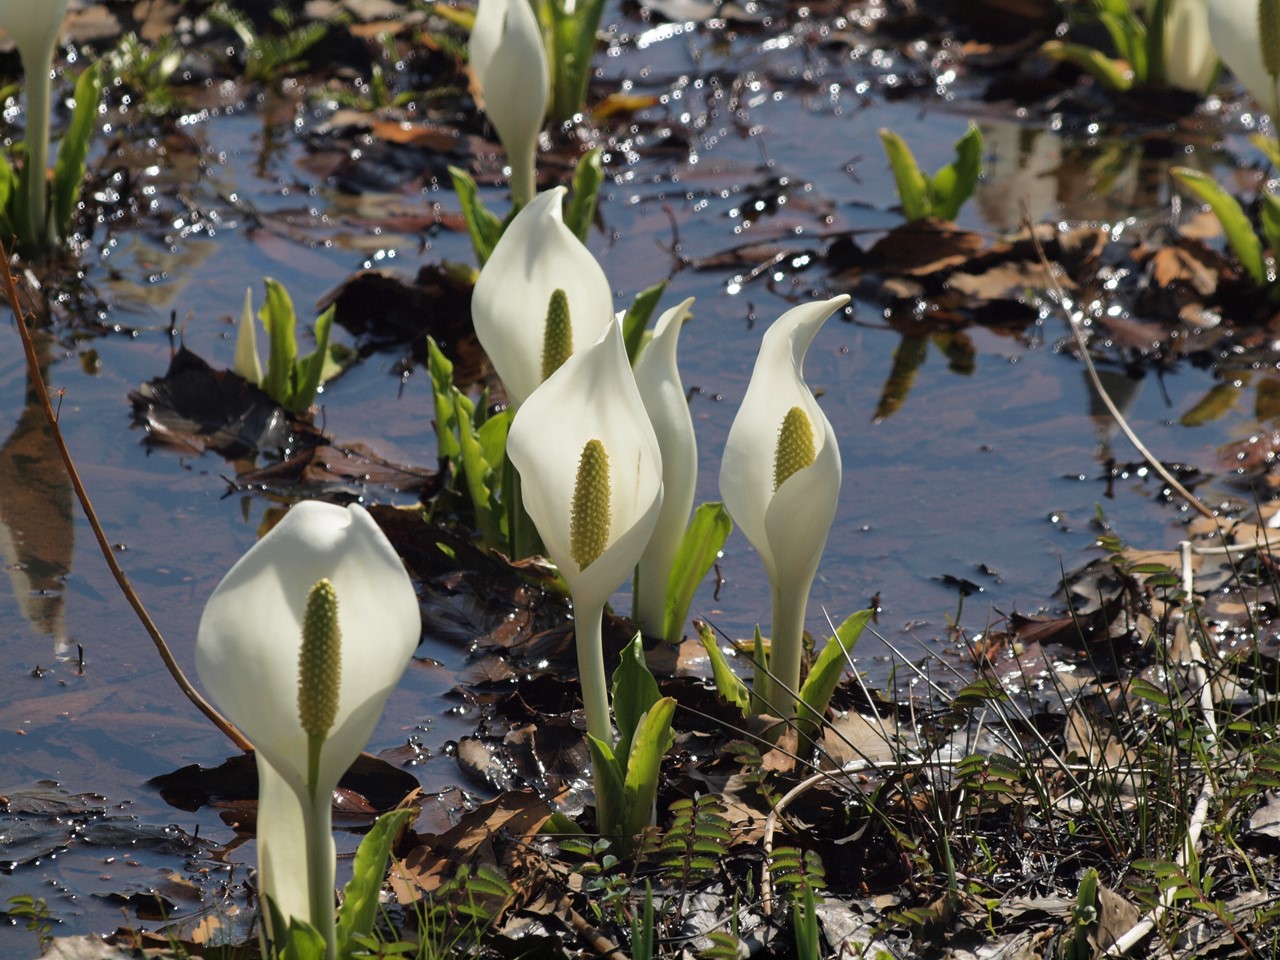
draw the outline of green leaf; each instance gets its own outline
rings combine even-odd
[[[1230,247],[1248,275],[1256,285],[1261,286],[1267,284],[1267,276],[1259,240],[1239,202],[1212,178],[1202,172],[1185,167],[1173,167],[1170,172],[1176,181],[1209,206],[1221,224]]]
[[[52,189],[55,225],[59,238],[64,240],[69,234],[72,220],[86,172],[86,161],[98,114],[102,88],[100,64],[95,64],[81,74],[76,83],[75,94],[76,105],[69,125],[60,143],[54,168]]]
[[[929,198],[928,181],[909,148],[899,135],[883,127],[879,135],[887,155],[896,184],[899,198],[904,215],[909,222],[924,219],[933,214]]]
[[[18,184],[18,177],[8,159],[0,152],[0,231],[6,239],[14,233],[12,225],[13,219],[10,214],[10,204],[14,198],[14,192]]]
[[[754,666],[752,687],[749,696],[749,708],[752,715],[771,713],[772,683],[767,671],[769,659],[769,653],[765,646],[759,625],[755,627],[753,647]]]
[[[612,695],[615,723],[620,734],[616,746],[616,753],[625,770],[626,759],[630,754],[633,737],[642,718],[660,698],[659,688],[646,663],[640,634],[638,632],[622,651],[620,663],[612,678]]]
[[[750,706],[750,695],[746,684],[734,674],[719,646],[718,639],[713,630],[703,621],[694,621],[695,629],[707,653],[711,664],[716,690],[722,698],[735,707],[746,717]]]
[[[448,169],[461,206],[461,211],[479,263],[482,267],[487,261],[503,232],[504,224],[484,206],[475,181],[469,174],[451,165]]]
[[[870,621],[874,611],[864,610],[851,615],[838,627],[834,636],[829,639],[813,664],[800,690],[797,720],[802,734],[811,739],[815,737],[828,703],[848,665],[847,656]]]
[[[639,292],[624,316],[622,323],[623,334],[629,362],[634,366],[643,347],[645,330],[652,315],[669,281],[664,280]]]
[[[1280,258],[1280,197],[1271,193],[1262,193],[1260,200],[1259,220],[1262,234],[1271,253],[1273,260]]]
[[[603,182],[602,148],[597,146],[580,158],[574,172],[571,195],[563,214],[563,223],[585,244],[596,212],[599,191]]]
[[[381,815],[360,843],[354,859],[352,877],[344,889],[343,902],[338,911],[336,931],[340,957],[346,958],[352,955],[350,942],[353,935],[371,935],[378,909],[380,892],[392,846],[402,827],[417,811],[410,809],[400,809]]]
[[[1069,62],[1092,76],[1109,89],[1119,92],[1129,91],[1133,85],[1133,75],[1125,70],[1123,64],[1110,58],[1094,48],[1079,44],[1056,41],[1048,41],[1040,49],[1042,54],[1052,59]]]
[[[429,375],[432,383],[438,458],[456,463],[461,453],[454,396],[459,393],[453,383],[453,365],[443,353],[434,339],[428,335],[427,342]]]
[[[676,703],[673,697],[662,697],[640,719],[625,764],[624,806],[622,811],[621,834],[624,844],[652,822],[663,757],[674,739],[671,729]]]
[[[455,418],[457,426],[462,471],[477,526],[486,545],[492,548],[505,547],[506,537],[502,527],[504,508],[498,504],[492,494],[495,482],[500,482],[501,471],[485,456],[485,448],[472,423],[473,407],[468,399],[455,389]],[[505,442],[505,431],[501,423],[494,429],[500,431]]]
[[[613,751],[610,746],[588,734],[587,739],[592,761],[593,778],[596,794],[597,828],[601,835],[608,836],[617,836],[621,834],[625,805],[624,779]]]
[[[689,608],[700,583],[715,563],[733,526],[732,521],[721,502],[703,503],[696,509],[677,549],[669,576],[663,626],[663,638],[665,642],[675,644],[681,641]]]
[[[1272,168],[1280,171],[1280,143],[1272,136],[1260,133],[1250,134],[1249,140],[1252,145],[1265,155]]]
[[[297,414],[305,413],[314,401],[322,381],[329,355],[329,341],[335,309],[331,306],[317,318],[314,328],[316,348],[308,357],[296,360],[292,378],[295,386],[292,398],[288,406],[291,411]]]
[[[266,290],[266,301],[258,313],[268,333],[269,352],[266,377],[262,388],[277,403],[289,408],[293,366],[297,353],[295,334],[296,316],[292,302],[286,289],[277,281],[269,277],[263,279]]]
[[[982,161],[984,142],[980,129],[971,121],[967,130],[956,142],[956,159],[937,171],[930,181],[933,215],[944,220],[954,220],[966,200],[973,194],[982,171]]]
[[[477,437],[480,443],[485,461],[495,473],[495,479],[490,489],[496,493],[500,490],[501,472],[498,466],[502,463],[505,453],[507,436],[515,411],[509,407],[484,419],[477,431]],[[481,404],[477,408],[478,414],[485,404]]]

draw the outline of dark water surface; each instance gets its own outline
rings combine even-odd
[[[1038,219],[1121,221],[1163,215],[1168,203],[1164,162],[1145,159],[1131,142],[1055,132],[1049,120],[1015,122],[1010,107],[973,104],[963,81],[935,72],[942,96],[890,102],[882,95],[893,66],[869,51],[829,52],[810,37],[743,36],[730,43],[691,26],[652,28],[624,20],[633,36],[600,61],[604,74],[671,97],[615,153],[601,211],[604,228],[590,240],[624,305],[635,291],[674,271],[663,306],[698,298],[679,351],[702,445],[701,499],[715,499],[719,455],[764,328],[794,300],[843,292],[806,253],[839,231],[881,231],[901,222],[875,130],[890,125],[906,138],[930,170],[944,162],[971,115],[986,129],[992,171],[960,225],[993,233],[1016,227],[1021,203]],[[1052,310],[1018,336],[971,328],[977,367],[958,375],[932,346],[903,407],[878,423],[872,418],[901,337],[886,325],[885,306],[862,296],[827,324],[810,351],[806,372],[838,434],[846,469],[842,500],[811,602],[809,625],[816,632],[880,597],[880,631],[914,658],[931,652],[961,660],[950,626],[961,601],[953,577],[982,588],[964,600],[960,623],[971,635],[1013,608],[1029,613],[1049,603],[1060,572],[1090,558],[1097,505],[1125,540],[1150,548],[1174,545],[1185,511],[1160,499],[1156,483],[1134,476],[1108,485],[1102,477],[1107,429],[1092,417],[1080,363],[1061,349],[1068,328]],[[233,327],[247,285],[260,303],[263,273],[284,281],[307,319],[310,305],[364,264],[412,275],[425,262],[471,259],[467,238],[454,234],[369,236],[335,221],[379,196],[343,196],[308,172],[301,134],[323,122],[328,111],[301,108],[264,158],[261,105],[250,104],[185,126],[209,169],[171,168],[155,146],[155,180],[178,176],[203,228],[176,212],[169,230],[123,233],[89,273],[120,332],[49,345],[51,387],[61,390],[61,425],[119,558],[183,666],[193,672],[193,642],[202,605],[222,574],[253,542],[267,502],[227,491],[233,468],[218,456],[147,449],[131,426],[127,392],[164,372],[175,344],[169,314],[176,313],[184,344],[217,365],[230,365]],[[223,845],[232,835],[212,812],[186,813],[168,808],[144,781],[189,763],[217,764],[233,751],[178,693],[102,563],[34,410],[24,409],[25,377],[16,330],[0,355],[0,404],[15,432],[0,448],[0,543],[12,589],[0,587],[0,795],[48,779],[71,795],[97,794],[65,817],[77,837],[64,852],[0,872],[0,898],[28,892],[47,898],[63,933],[112,929],[125,921],[110,894],[157,885],[168,870],[189,878],[201,865],[234,885],[253,861],[251,844],[232,854],[233,870],[202,860],[196,847],[158,845],[132,834],[92,846],[84,824],[134,819],[152,833],[170,824]],[[390,371],[396,356],[376,353],[329,387],[321,397],[325,431],[345,442],[365,441],[388,461],[428,466],[434,462],[429,382],[420,369],[403,380]],[[391,702],[370,750],[418,742],[428,757],[414,770],[432,791],[462,780],[442,747],[474,727],[449,691],[466,652],[429,638]],[[1213,383],[1213,374],[1184,364],[1137,382],[1129,415],[1140,436],[1164,458],[1216,471],[1215,449],[1258,428],[1246,409],[1199,429],[1177,421]],[[769,616],[763,571],[744,539],[736,535],[725,550],[719,599],[704,588],[692,611],[738,637]],[[747,242],[784,240],[795,253],[759,270],[677,268]],[[406,209],[457,208],[445,186],[397,198]],[[891,658],[873,639],[859,649],[871,683],[885,682]],[[0,927],[0,956],[34,955],[34,937],[19,928]],[[279,228],[289,211],[315,242],[305,246]],[[1,848],[18,850],[19,820],[9,819]],[[1137,460],[1122,439],[1112,443],[1119,460]]]

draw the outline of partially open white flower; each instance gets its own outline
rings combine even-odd
[[[645,346],[635,366],[634,375],[644,406],[658,438],[663,466],[663,504],[653,535],[637,566],[635,610],[638,624],[646,636],[662,635],[670,573],[691,513],[695,493],[698,463],[696,438],[688,404],[678,369],[677,352],[679,333],[689,317],[693,297],[664,312],[659,319],[650,342]]]
[[[1275,61],[1280,58],[1280,50],[1264,51],[1265,36],[1260,21],[1261,1],[1257,0],[1213,0],[1208,9],[1208,23],[1212,42],[1222,60],[1263,109],[1276,123],[1280,96],[1276,75],[1280,70],[1269,71],[1268,64],[1279,66]]]
[[[332,943],[334,866],[330,815],[333,789],[368,741],[419,640],[421,622],[415,592],[400,559],[372,518],[362,509],[311,501],[298,504],[234,565],[209,598],[199,625],[195,662],[202,682],[221,709],[255,746],[262,778],[259,842],[262,888],[286,917],[298,916],[315,925]],[[311,642],[318,609],[324,626],[319,647]],[[310,626],[304,652],[304,620]],[[299,845],[306,857],[298,862]]]
[[[511,167],[511,188],[514,201],[522,205],[532,199],[536,189],[535,170],[537,143],[547,109],[550,92],[550,78],[541,30],[528,0],[480,0],[470,38],[470,61],[473,72],[482,90],[483,108],[507,152]]]
[[[826,319],[850,299],[846,295],[825,301],[805,304],[785,312],[765,333],[748,388],[727,438],[720,473],[720,490],[727,511],[760,555],[770,580],[773,605],[770,669],[777,682],[757,673],[756,692],[786,716],[794,710],[794,692],[798,690],[803,627],[809,592],[835,515],[841,483],[841,459],[833,429],[803,378],[803,361],[812,340]]]
[[[600,622],[605,602],[630,575],[653,532],[663,500],[662,461],[659,447],[629,366],[620,328],[611,318],[603,336],[570,357],[521,405],[508,432],[507,453],[520,474],[523,503],[571,592],[574,601],[578,655],[589,732],[603,742],[613,743],[600,640]]]
[[[244,379],[258,386],[262,384],[264,373],[256,341],[256,320],[252,308],[252,290],[247,288],[241,317],[237,327],[237,332],[233,371]]]
[[[472,318],[477,337],[492,362],[512,402],[520,406],[544,380],[546,375],[576,350],[595,342],[608,327],[615,324],[610,284],[593,255],[563,223],[561,207],[566,188],[557,187],[534,198],[508,226],[480,274],[472,296]]]

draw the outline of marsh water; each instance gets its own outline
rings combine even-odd
[[[833,238],[852,232],[864,243],[901,222],[876,129],[898,130],[929,170],[941,165],[972,118],[986,134],[988,174],[957,223],[991,238],[1016,230],[1024,213],[1037,222],[1106,223],[1116,238],[1172,216],[1169,157],[1224,171],[1235,161],[1212,151],[1208,129],[1228,129],[1227,147],[1242,151],[1247,120],[1211,102],[1188,127],[1202,132],[1196,148],[1148,150],[1142,142],[979,101],[980,83],[942,62],[916,64],[868,43],[830,44],[826,27],[736,30],[691,11],[689,23],[619,12],[598,85],[661,96],[634,126],[614,123],[598,227],[589,238],[624,307],[636,291],[670,275],[664,305],[697,298],[679,350],[701,446],[700,500],[715,499],[719,455],[765,326],[792,303],[848,290],[818,256]],[[313,305],[359,268],[413,275],[425,264],[472,259],[466,235],[440,227],[397,232],[396,223],[458,209],[446,176],[417,174],[354,194],[325,174],[317,139],[337,107],[289,82],[280,96],[211,88],[175,129],[145,137],[109,129],[124,118],[109,113],[95,162],[127,170],[151,209],[122,225],[100,224],[82,258],[84,283],[44,288],[55,318],[42,347],[68,445],[119,559],[179,660],[190,672],[200,608],[222,574],[253,542],[271,498],[233,484],[236,467],[214,453],[151,446],[131,421],[129,391],[163,374],[180,343],[217,366],[229,366],[243,292],[269,274],[287,285],[306,319]],[[845,467],[842,500],[810,604],[812,632],[876,601],[879,633],[909,659],[940,657],[964,670],[967,638],[1014,612],[1049,608],[1061,574],[1092,559],[1098,510],[1125,541],[1141,547],[1171,547],[1187,512],[1141,470],[1122,467],[1139,459],[1099,411],[1069,342],[1064,312],[1029,292],[1029,324],[968,326],[972,365],[956,365],[932,345],[897,409],[875,416],[909,323],[871,289],[857,286],[851,307],[828,322],[810,351],[805,371],[838,435]],[[179,919],[236,904],[253,845],[212,860],[198,838],[220,847],[233,835],[214,812],[170,809],[146,781],[189,764],[216,765],[235,751],[179,694],[103,564],[30,394],[17,332],[9,324],[0,356],[0,406],[10,430],[0,449],[0,542],[9,583],[0,592],[0,796],[41,816],[8,818],[0,829],[0,899],[25,892],[47,899],[58,935],[140,924],[137,902],[164,887]],[[1198,428],[1179,421],[1219,379],[1216,371],[1178,362],[1107,371],[1136,431],[1162,458],[1206,473],[1202,497],[1247,499],[1221,461],[1219,447],[1265,429],[1246,405]],[[319,419],[327,433],[397,464],[435,467],[429,380],[419,365],[401,374],[399,351],[369,354],[321,394]],[[468,651],[428,635],[369,747],[374,753],[413,744],[413,773],[432,794],[466,783],[446,745],[474,730],[477,714],[454,689]],[[735,637],[768,620],[766,579],[748,544],[736,534],[692,611]],[[857,651],[871,685],[886,685],[898,656],[869,636]],[[19,925],[0,927],[0,956],[35,955],[35,938]],[[900,96],[891,77],[927,77],[929,96]],[[380,487],[370,498],[410,505],[416,498]],[[506,202],[496,186],[485,191],[495,209]]]

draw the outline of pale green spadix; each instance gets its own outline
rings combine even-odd
[[[1280,0],[1258,0],[1258,34],[1263,64],[1267,74],[1274,80],[1280,76]]]
[[[603,443],[598,439],[591,439],[584,446],[578,467],[573,495],[570,530],[571,555],[581,569],[585,569],[598,559],[608,545],[611,519],[611,495],[608,456]]]
[[[573,352],[573,334],[567,295],[564,289],[557,288],[551,294],[544,328],[542,358],[542,377],[544,381],[560,368]]]
[[[816,447],[813,426],[806,412],[800,406],[793,406],[786,413],[779,434],[774,456],[774,483],[773,488],[775,492],[791,476],[814,463],[816,458]]]
[[[337,713],[341,671],[341,635],[339,627],[336,590],[330,580],[322,578],[310,589],[304,615],[299,661],[298,711],[302,727],[310,737],[322,739],[328,735]]]

